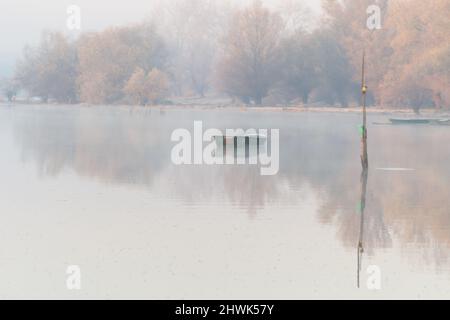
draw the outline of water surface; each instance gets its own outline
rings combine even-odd
[[[388,298],[450,298],[450,147],[450,127],[387,126],[369,125],[369,170],[364,215],[360,209],[361,191],[359,149],[359,114],[343,114],[209,110],[166,110],[120,107],[19,106],[0,108],[0,199],[0,298],[75,298],[217,299]],[[194,120],[202,120],[205,128],[280,128],[280,170],[276,176],[261,176],[257,166],[174,166],[170,159],[172,131],[177,128],[192,129]],[[67,265],[79,265],[82,272],[82,290],[74,291],[66,289]],[[381,290],[370,290],[366,284],[370,276],[367,269],[374,265],[381,271]],[[358,243],[362,233],[362,250],[360,276],[361,287],[357,289]],[[369,115],[369,122],[384,122],[388,115]]]

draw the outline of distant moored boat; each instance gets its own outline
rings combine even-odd
[[[399,118],[395,119],[396,118],[393,118],[389,119],[392,124],[423,124],[442,125],[450,125],[450,119],[429,119],[425,118],[415,119],[403,119]]]
[[[438,119],[437,124],[441,125],[445,125],[450,126],[450,119],[441,119],[443,120],[439,120]]]
[[[389,119],[392,124],[429,124],[433,121],[439,121],[436,119],[398,119],[393,118]]]

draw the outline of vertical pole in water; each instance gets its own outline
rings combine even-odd
[[[368,169],[363,169],[361,176],[361,189],[359,209],[360,217],[360,228],[358,244],[357,249],[357,287],[360,288],[360,274],[362,262],[362,258],[364,250],[363,244],[364,224],[365,213],[366,201],[367,186],[368,178]]]
[[[360,214],[360,228],[359,239],[357,249],[357,287],[360,288],[360,275],[362,260],[362,256],[364,251],[363,244],[364,218],[365,209],[366,203],[366,196],[368,176],[368,168],[367,133],[367,126],[366,103],[366,98],[367,88],[365,80],[365,50],[363,51],[362,66],[362,102],[361,100],[363,115],[363,123],[361,133],[361,162],[362,166],[361,183],[360,208],[359,206]]]
[[[367,88],[365,80],[365,49],[363,53],[362,64],[362,88],[361,86],[362,94],[362,100],[361,105],[362,103],[363,119],[363,123],[361,133],[361,161],[363,169],[368,169],[368,162],[367,139],[367,126],[366,103],[366,98]]]

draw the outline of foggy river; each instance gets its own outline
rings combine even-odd
[[[358,114],[191,110],[166,110],[124,107],[4,106],[0,108],[0,243],[0,298],[54,298],[221,299],[384,298],[449,298],[450,291],[450,126],[379,126],[371,123],[386,121],[389,115],[369,115],[369,169],[364,220],[359,207],[361,196],[359,126],[362,118]],[[192,131],[195,120],[202,120],[204,128],[279,129],[279,170],[276,175],[262,176],[257,165],[174,165],[171,160],[171,133],[179,127]],[[81,270],[81,290],[68,290],[66,268],[76,264]],[[357,288],[358,266],[358,241],[362,233],[362,249],[359,274],[361,286]],[[379,276],[379,289],[369,285],[374,269]]]

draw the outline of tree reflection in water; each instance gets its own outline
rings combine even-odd
[[[276,205],[296,206],[310,196],[299,192],[307,187],[319,200],[319,209],[313,213],[321,224],[333,226],[341,243],[347,248],[354,248],[358,243],[358,255],[373,255],[376,249],[392,247],[393,239],[406,249],[412,245],[419,249],[425,264],[447,265],[449,260],[450,234],[450,199],[447,194],[450,187],[450,150],[442,148],[443,142],[450,140],[450,132],[444,128],[427,128],[423,131],[408,127],[371,127],[371,144],[378,146],[370,151],[373,168],[389,165],[416,168],[414,172],[384,172],[372,170],[369,185],[367,173],[356,175],[359,171],[358,152],[354,147],[359,141],[355,133],[359,119],[356,115],[310,114],[287,114],[282,112],[261,114],[220,111],[196,112],[169,110],[164,114],[136,109],[132,112],[125,108],[73,108],[62,109],[50,108],[40,110],[22,110],[23,114],[13,120],[15,142],[21,151],[23,161],[36,164],[40,174],[56,177],[68,168],[78,175],[106,183],[138,186],[163,195],[168,199],[182,199],[187,206],[211,202],[229,203],[246,210],[250,217],[256,217],[262,209]],[[170,163],[170,135],[173,129],[182,127],[189,128],[197,119],[203,119],[206,126],[221,128],[280,128],[280,173],[272,177],[262,177],[257,166],[198,166],[176,167]],[[355,194],[361,194],[361,214],[355,214]]]

